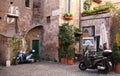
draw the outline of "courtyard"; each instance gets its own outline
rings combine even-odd
[[[78,62],[77,62],[73,65],[61,64],[56,62],[52,62],[42,61],[43,62],[39,62],[30,64],[25,64],[13,65],[9,67],[1,66],[0,67],[0,76],[118,76],[120,75],[113,72],[111,72],[107,74],[102,74],[97,72],[97,70],[89,70],[83,71],[79,70],[78,66]]]

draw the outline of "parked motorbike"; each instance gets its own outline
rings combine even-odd
[[[15,59],[15,63],[16,65],[22,63],[30,62],[34,62],[35,61],[33,57],[33,53],[35,53],[35,50],[31,50],[30,52],[26,54],[25,52],[21,50],[22,51],[19,51]]]
[[[90,69],[96,69],[99,71],[97,72],[107,73],[111,71],[112,69],[112,64],[108,57],[112,54],[112,51],[108,50],[107,50],[103,52],[103,56],[91,55],[89,51],[87,50],[85,50],[84,55],[84,56],[80,62],[79,65],[79,69],[85,71],[83,70]]]

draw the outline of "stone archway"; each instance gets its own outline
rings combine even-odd
[[[27,50],[30,51],[32,49],[36,50],[35,58],[38,60],[41,58],[41,52],[43,49],[42,43],[43,41],[43,27],[41,26],[37,26],[33,28],[32,28],[26,33],[25,37],[27,44]]]
[[[7,37],[3,35],[0,34],[0,64],[5,64],[6,63],[7,51]]]

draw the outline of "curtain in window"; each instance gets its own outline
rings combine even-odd
[[[70,12],[70,1],[72,0],[65,0],[65,12]]]

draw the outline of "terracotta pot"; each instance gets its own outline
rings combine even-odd
[[[61,64],[66,64],[67,62],[67,58],[61,58]]]
[[[110,12],[110,10],[108,9],[101,12],[106,13]]]
[[[101,3],[103,1],[101,0],[92,0],[97,3]]]
[[[119,63],[115,65],[115,71],[116,73],[120,73],[120,63]]]
[[[89,16],[86,14],[82,14],[82,17]]]
[[[64,16],[64,19],[67,20],[72,20],[72,16]]]
[[[92,15],[96,15],[98,13],[94,12],[93,11]]]
[[[67,61],[67,62],[69,65],[73,65],[74,63],[73,59],[72,58],[68,58]]]

